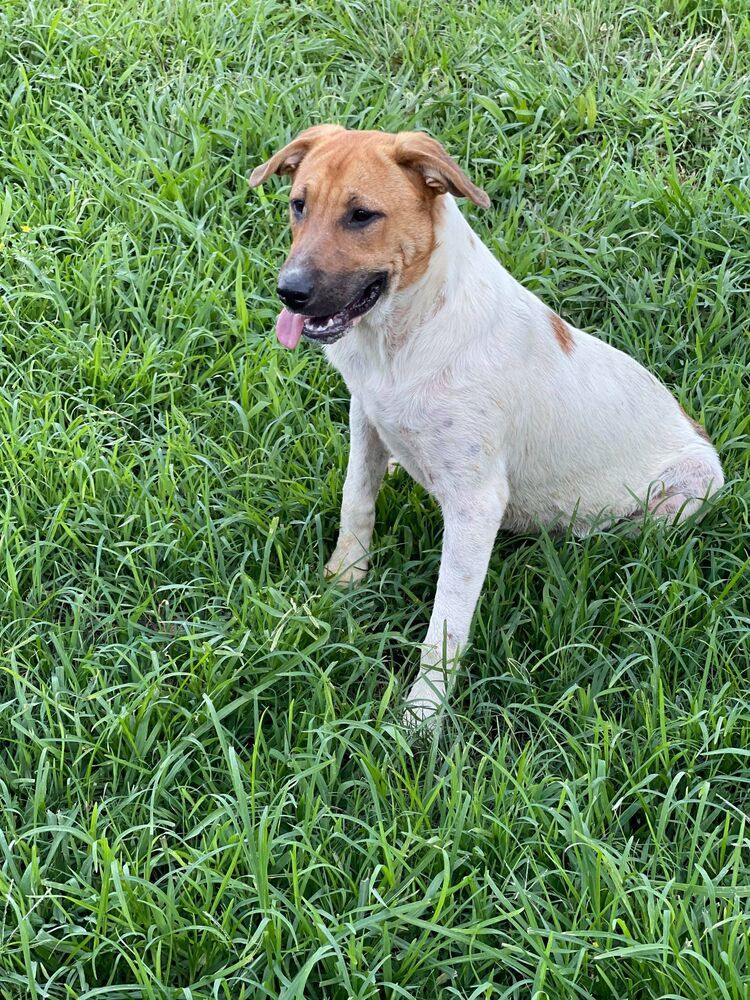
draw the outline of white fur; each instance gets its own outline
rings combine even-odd
[[[551,310],[507,272],[473,232],[450,195],[444,195],[435,251],[424,276],[405,291],[386,296],[341,341],[326,348],[326,355],[343,376],[351,394],[351,449],[342,505],[340,538],[327,568],[344,580],[359,579],[365,573],[373,528],[375,499],[390,455],[436,498],[444,515],[444,542],[435,603],[423,646],[422,667],[408,698],[413,719],[431,717],[444,697],[448,676],[466,640],[498,527],[519,530],[574,523],[574,531],[583,534],[606,516],[633,517],[646,505],[671,520],[692,511],[724,482],[717,454],[658,380],[630,357],[585,332],[571,327],[572,348],[566,353],[553,332]]]

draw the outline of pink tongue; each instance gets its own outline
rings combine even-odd
[[[296,313],[292,313],[284,307],[277,318],[276,329],[277,337],[280,343],[286,348],[292,350],[296,348],[301,338],[305,316]]]

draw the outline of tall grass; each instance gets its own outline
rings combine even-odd
[[[746,0],[541,0],[537,3],[381,0],[119,0],[111,3],[7,0],[0,11],[0,491],[0,996],[43,1000],[398,998],[747,998],[749,989],[750,767],[748,480],[750,280],[750,9]],[[611,530],[590,538],[500,537],[481,600],[466,671],[442,733],[415,745],[400,727],[401,685],[413,673],[437,573],[441,519],[432,501],[400,471],[380,495],[373,571],[364,587],[344,595],[322,581],[322,561],[334,538],[347,448],[345,388],[312,347],[285,354],[273,340],[274,278],[287,241],[283,183],[249,194],[246,172],[305,125],[324,120],[385,129],[424,128],[441,139],[493,197],[491,213],[469,210],[474,226],[506,266],[567,319],[632,353],[669,385],[688,412],[705,423],[720,451],[730,483],[699,528]]]

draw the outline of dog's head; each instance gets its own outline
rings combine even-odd
[[[350,131],[334,124],[309,128],[252,172],[249,181],[254,188],[273,174],[293,174],[290,209],[293,238],[291,250],[278,278],[278,293],[285,306],[276,325],[279,338],[286,347],[296,347],[302,333],[318,342],[333,343],[386,295],[408,287],[424,273],[435,244],[435,228],[442,194],[464,195],[482,207],[490,207],[488,196],[470,181],[437,141],[420,132],[390,134],[372,131]]]

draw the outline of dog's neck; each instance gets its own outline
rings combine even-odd
[[[352,331],[339,342],[325,349],[328,359],[345,375],[368,366],[384,371],[412,363],[432,367],[447,364],[463,338],[470,339],[479,328],[486,329],[488,316],[496,315],[501,304],[496,300],[503,291],[503,277],[512,281],[465,219],[453,197],[447,194],[441,198],[440,214],[435,230],[435,245],[424,274],[408,287],[397,291],[375,307]],[[442,324],[451,328],[451,337],[435,337],[436,331]],[[451,317],[460,317],[460,322],[453,321]]]
[[[380,309],[376,309],[361,325],[361,336],[381,340],[384,351],[391,356],[439,322],[443,313],[446,317],[459,306],[465,322],[473,311],[472,304],[475,299],[482,300],[481,288],[488,264],[496,263],[464,217],[453,197],[447,194],[442,197],[439,216],[435,230],[435,245],[424,274],[408,287],[396,291]]]
[[[388,326],[395,327],[394,333],[402,332],[397,328],[407,326],[413,330],[422,328],[435,318],[438,313],[448,305],[448,296],[453,297],[465,290],[476,271],[476,255],[481,243],[462,214],[454,198],[446,194],[442,198],[435,230],[435,243],[425,273],[411,285],[396,292],[389,304]]]

